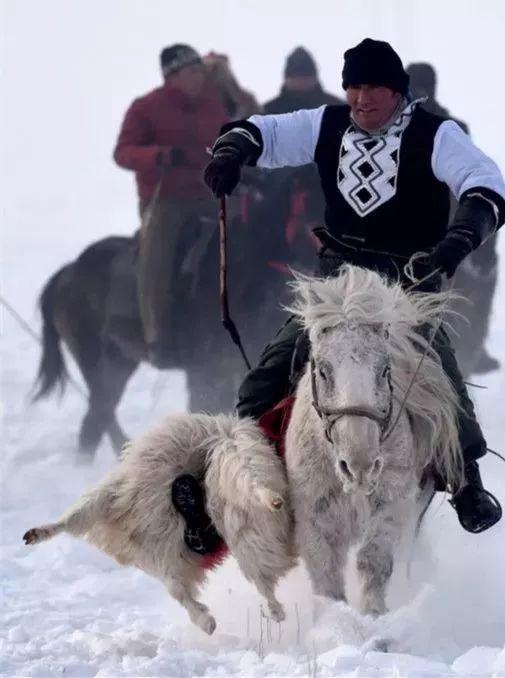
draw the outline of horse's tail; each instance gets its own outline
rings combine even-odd
[[[55,297],[60,277],[67,267],[63,267],[50,278],[43,289],[39,299],[39,306],[42,316],[43,323],[42,332],[42,354],[35,383],[35,392],[33,396],[33,401],[46,397],[57,387],[63,392],[67,376],[63,355],[60,343],[60,336],[54,321]]]

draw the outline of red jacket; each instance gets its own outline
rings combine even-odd
[[[162,174],[157,166],[157,158],[160,151],[175,148],[184,150],[186,161],[184,165],[165,170],[161,194],[170,197],[202,197],[208,195],[208,190],[203,183],[202,176],[203,169],[209,158],[205,149],[212,144],[222,124],[229,120],[222,98],[217,90],[208,88],[196,101],[189,99],[186,94],[172,85],[164,85],[135,100],[126,113],[114,153],[114,159],[121,167],[135,171],[139,197],[143,199],[150,199]]]

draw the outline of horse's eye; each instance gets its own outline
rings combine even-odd
[[[327,377],[323,369],[319,368],[319,375],[323,381],[327,382]]]
[[[386,327],[384,330],[384,339],[387,340],[389,339],[389,331]]]

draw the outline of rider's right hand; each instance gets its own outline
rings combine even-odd
[[[185,165],[187,163],[185,151],[180,148],[169,148],[160,150],[157,156],[156,161],[159,168],[164,169],[178,167]]]
[[[231,148],[227,148],[221,150],[215,154],[204,170],[204,181],[211,190],[216,198],[220,198],[226,195],[230,195],[239,183],[241,171],[241,164],[240,154],[236,152]]]

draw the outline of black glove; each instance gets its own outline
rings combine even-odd
[[[461,262],[474,248],[474,244],[466,231],[456,229],[449,232],[447,236],[437,245],[431,254],[430,260],[433,268],[440,268],[442,273],[446,274],[448,278],[452,277]]]
[[[248,121],[238,121],[224,126],[221,131],[221,135],[213,146],[213,157],[204,170],[204,181],[218,199],[226,194],[230,195],[240,181],[241,167],[247,165],[254,166],[262,150],[261,134],[258,128]]]
[[[471,189],[462,196],[455,214],[453,222],[446,236],[434,249],[429,259],[434,268],[439,268],[451,279],[462,260],[478,247],[487,237],[493,233],[497,225],[497,218],[493,201],[486,197],[485,189]]]
[[[220,198],[225,195],[230,195],[240,181],[241,169],[242,164],[240,153],[229,147],[216,153],[212,159],[207,165],[204,171],[204,181],[211,190],[216,198]]]

